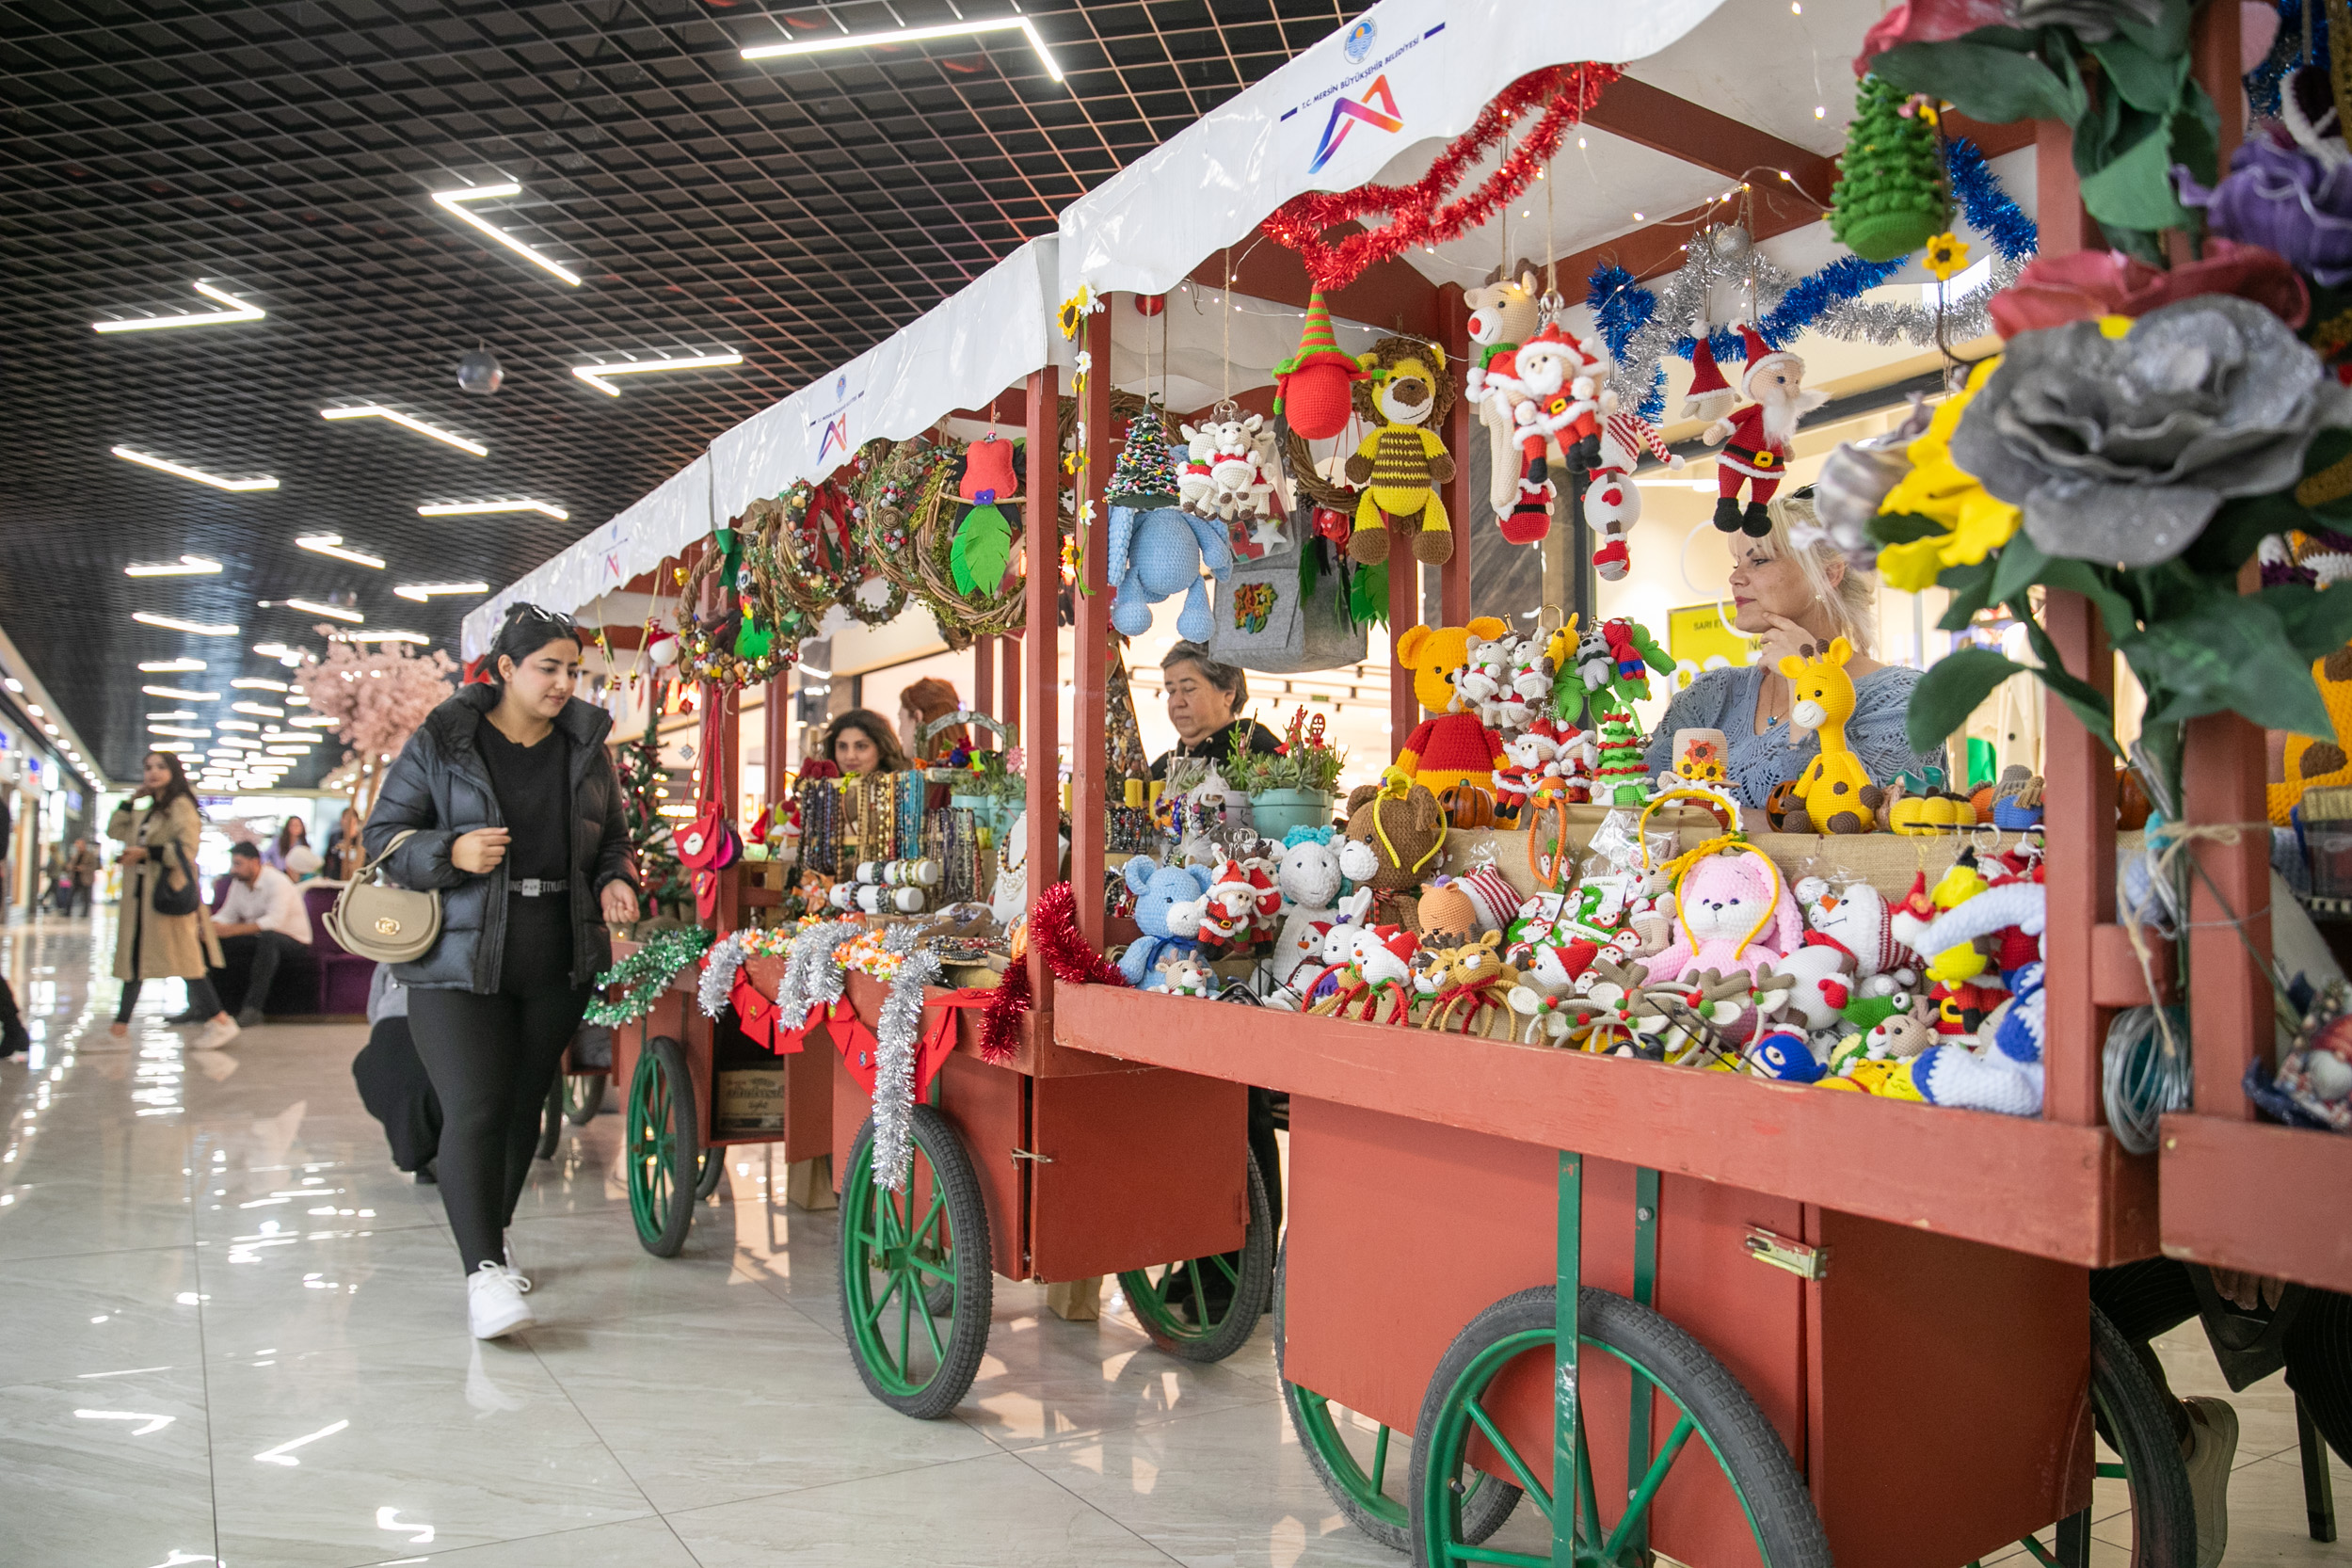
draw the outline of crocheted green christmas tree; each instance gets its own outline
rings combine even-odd
[[[1178,500],[1177,478],[1163,421],[1156,412],[1146,412],[1130,419],[1126,439],[1113,465],[1107,490],[1109,504],[1144,510],[1176,505]]]
[[[1915,251],[1951,226],[1951,200],[1932,120],[1917,107],[1906,115],[1907,94],[1873,74],[1860,82],[1840,180],[1833,192],[1830,224],[1836,238],[1865,262],[1890,262]]]
[[[1597,804],[1641,805],[1648,792],[1645,755],[1646,744],[1630,711],[1605,708],[1596,714],[1596,753],[1592,799]]]

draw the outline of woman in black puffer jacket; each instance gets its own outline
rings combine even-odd
[[[477,1337],[495,1337],[533,1322],[521,1294],[529,1288],[504,1240],[529,1170],[546,1091],[592,994],[592,978],[611,964],[608,924],[635,920],[637,878],[617,777],[602,744],[612,725],[606,712],[571,696],[583,650],[569,620],[527,603],[509,610],[484,667],[488,683],[467,686],[434,711],[389,769],[361,840],[397,884],[443,895],[440,940],[418,961],[394,967],[408,993],[412,1035],[443,1112],[436,1172],[469,1282],[470,1319]]]

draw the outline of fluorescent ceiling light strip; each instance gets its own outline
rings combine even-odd
[[[334,728],[341,722],[330,715],[319,714],[296,715],[290,721],[293,726],[304,728]]]
[[[569,517],[568,511],[534,498],[515,501],[440,504],[418,506],[417,513],[423,517],[447,517],[536,511],[557,520],[566,520]]]
[[[211,701],[218,699],[219,694],[216,692],[208,692],[159,685],[142,685],[141,692],[146,695],[168,699]]]
[[[487,457],[488,450],[487,446],[382,406],[366,405],[323,409],[322,418],[331,421],[381,418],[424,436],[468,452],[479,457]]]
[[[286,607],[356,623],[364,622],[364,616],[360,612],[300,598],[290,598],[279,602]]]
[[[137,666],[142,672],[158,673],[189,672],[201,670],[207,667],[204,661],[188,658],[178,658],[170,660],[150,661],[140,662]]]
[[[386,564],[383,559],[364,552],[344,548],[341,535],[328,534],[299,536],[295,541],[298,548],[372,568],[382,569]]]
[[[283,709],[251,701],[237,701],[232,703],[232,711],[259,717],[284,718]]]
[[[743,49],[740,56],[747,61],[792,57],[820,53],[1009,31],[1022,32],[1052,80],[1060,84],[1065,76],[1032,22],[1028,18],[1015,16],[901,29],[888,32],[849,35],[815,40],[781,43]]]
[[[341,640],[352,643],[377,642],[399,642],[419,645],[429,645],[432,639],[420,632],[402,630],[341,632],[335,634]]]
[[[176,564],[129,564],[124,568],[125,575],[136,578],[149,578],[218,573],[223,569],[220,562],[193,554],[183,554]]]
[[[254,690],[266,690],[283,693],[290,688],[285,682],[255,678],[235,678],[230,683],[232,688]]]
[[[201,715],[192,711],[179,710],[151,712],[144,715],[149,722],[166,722],[194,720],[199,719]]]
[[[473,595],[488,592],[488,583],[473,582],[470,583],[400,584],[393,589],[396,596],[418,602],[425,602],[435,596]]]
[[[154,725],[148,726],[149,733],[183,739],[199,740],[211,738],[211,731],[207,729]]]
[[[234,636],[239,632],[235,624],[217,624],[199,623],[168,616],[141,611],[133,613],[131,618],[139,623],[165,630],[197,635],[218,636]]]
[[[569,286],[579,287],[583,279],[565,267],[512,237],[466,207],[465,203],[481,200],[504,199],[521,195],[520,184],[505,183],[432,193],[432,200],[453,216],[536,265],[556,276]]]
[[[219,729],[256,733],[260,731],[261,727],[256,723],[247,720],[219,720],[216,726]]]
[[[573,367],[572,375],[611,396],[618,397],[621,390],[603,378],[611,376],[719,367],[741,364],[743,360],[741,354],[728,353],[650,360],[634,360]]]
[[[199,280],[192,285],[199,294],[230,308],[218,312],[93,323],[93,330],[102,334],[221,324],[265,319],[264,312],[222,290]]]
[[[268,490],[279,488],[279,480],[272,476],[237,480],[227,479],[120,445],[110,447],[111,454],[120,458],[232,492]]]

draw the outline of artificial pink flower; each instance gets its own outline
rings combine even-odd
[[[2000,0],[1906,0],[1884,14],[1864,35],[1862,50],[1852,63],[1857,77],[1866,73],[1869,61],[1880,53],[1903,44],[1947,41],[1982,27],[2015,25]]]
[[[1996,330],[2005,339],[2074,321],[2119,315],[2136,318],[2160,307],[2201,294],[2227,294],[2245,297],[2266,308],[2294,328],[2308,319],[2311,299],[2304,280],[2284,259],[2265,248],[2210,235],[2204,242],[2204,258],[2162,271],[2117,251],[2084,250],[2062,256],[2039,256],[2025,266],[2015,283],[1993,297],[1989,308]]]

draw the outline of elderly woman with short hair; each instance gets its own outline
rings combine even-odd
[[[1151,777],[1163,780],[1172,758],[1183,757],[1222,762],[1238,744],[1250,752],[1270,754],[1279,750],[1280,741],[1272,731],[1246,716],[1237,716],[1248,701],[1246,672],[1238,666],[1219,663],[1198,643],[1184,641],[1172,646],[1160,662],[1168,717],[1178,734],[1178,744],[1151,763]]]

